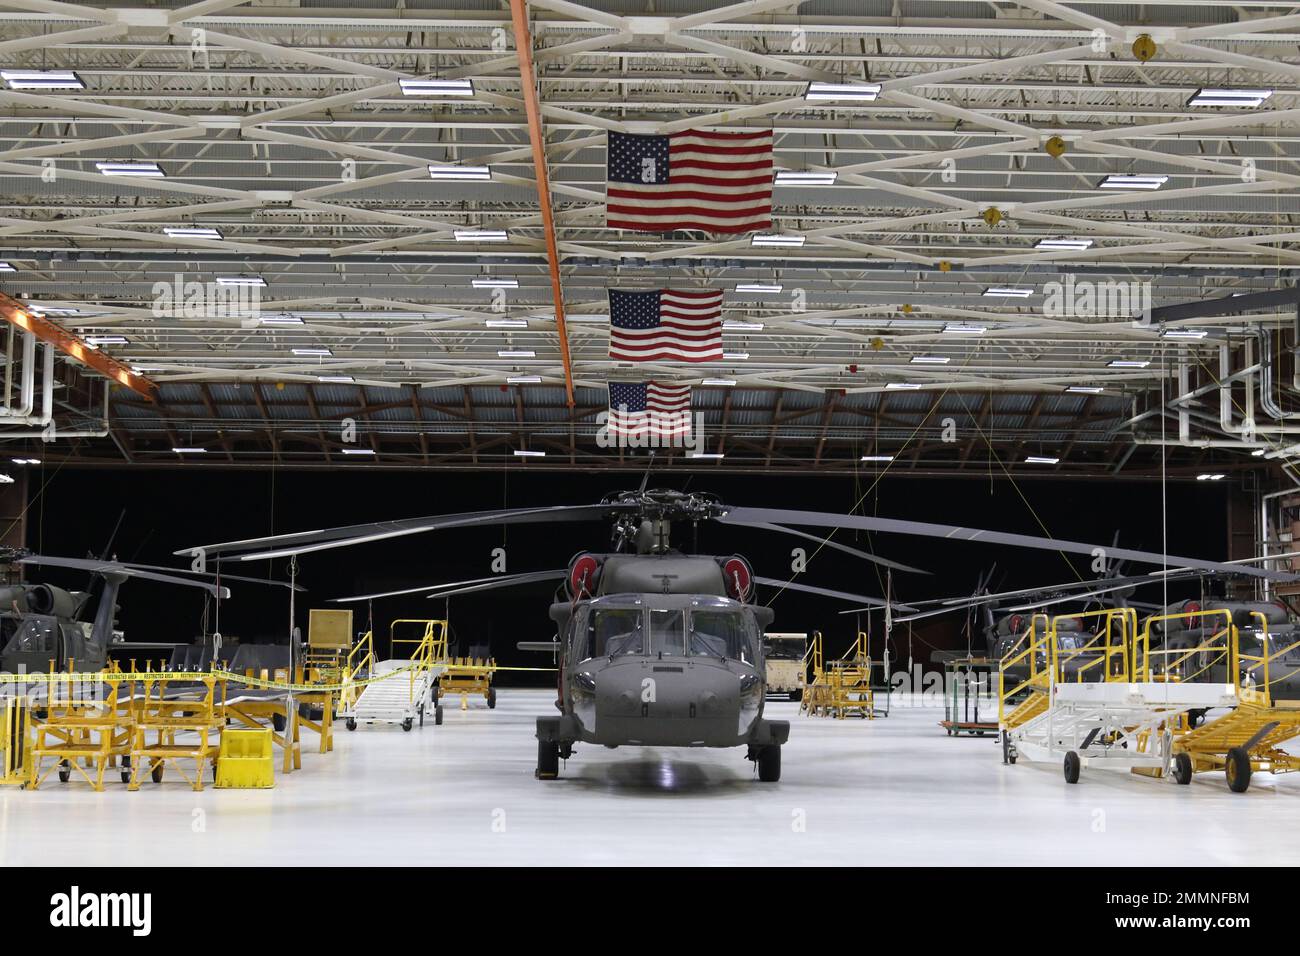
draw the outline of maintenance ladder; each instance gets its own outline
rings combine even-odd
[[[344,691],[341,715],[345,717],[348,730],[355,730],[359,723],[399,723],[405,731],[411,730],[417,719],[422,727],[427,709],[433,709],[436,723],[441,723],[441,708],[436,704],[434,684],[447,665],[448,628],[446,619],[397,619],[391,623],[389,633],[390,653],[395,653],[401,645],[413,645],[409,658],[376,659],[372,632],[367,632],[349,655],[344,685],[366,678],[374,681]],[[424,626],[421,638],[398,637],[398,628],[413,624]],[[406,676],[387,676],[403,670]]]

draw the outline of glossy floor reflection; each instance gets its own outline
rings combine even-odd
[[[223,866],[246,864],[764,864],[961,865],[1288,864],[1300,859],[1300,779],[1257,775],[1245,795],[1230,794],[1220,773],[1199,775],[1188,788],[1104,770],[1086,770],[1079,785],[1067,787],[1057,766],[1003,765],[993,739],[952,739],[943,734],[937,709],[896,706],[888,719],[835,721],[800,717],[792,703],[768,705],[794,722],[779,784],[760,784],[742,750],[716,751],[580,748],[555,782],[534,780],[533,718],[552,709],[550,692],[501,689],[497,709],[447,707],[445,723],[404,732],[394,725],[338,731],[336,752],[322,756],[305,747],[302,770],[278,780],[274,791],[191,791],[176,778],[129,793],[115,781],[100,795],[81,784],[49,782],[38,793],[0,790],[0,865],[143,864]]]

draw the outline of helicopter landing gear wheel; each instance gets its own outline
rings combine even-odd
[[[403,720],[401,725],[404,732],[408,732],[412,729],[413,725],[413,719],[408,717]]]
[[[496,705],[496,687],[489,687],[487,694],[487,705],[489,709],[494,709]]]
[[[1248,789],[1252,772],[1249,753],[1244,747],[1235,747],[1227,751],[1225,763],[1225,772],[1230,790],[1236,793],[1242,793]]]
[[[355,731],[357,727],[357,721],[353,718],[347,718],[345,724],[347,731]]]
[[[760,748],[756,757],[760,782],[778,782],[781,774],[781,747],[777,745],[765,745]]]
[[[1065,780],[1069,784],[1076,784],[1079,780],[1081,768],[1081,762],[1077,753],[1073,751],[1068,751],[1065,756],[1063,767]]]
[[[537,779],[557,779],[559,770],[559,745],[552,741],[538,741],[538,757],[535,775]]]
[[[1173,771],[1172,775],[1175,782],[1180,785],[1186,785],[1190,783],[1193,775],[1193,768],[1190,756],[1186,753],[1179,753],[1174,755],[1173,766]]]
[[[58,771],[59,782],[66,783],[70,780],[71,774],[71,768],[68,761],[64,761],[60,764],[60,768]]]

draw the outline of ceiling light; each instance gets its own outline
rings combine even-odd
[[[326,356],[332,356],[332,351],[327,348],[295,348],[291,350],[293,355],[300,356],[309,356],[313,357]]]
[[[1036,464],[1058,464],[1060,460],[1058,457],[1042,456],[1032,456],[1026,456],[1025,463]]]
[[[1005,287],[996,286],[986,288],[982,294],[984,296],[995,297],[1005,297],[1024,298],[1029,297],[1035,294],[1035,290],[1031,288],[1015,287]]]
[[[802,247],[806,241],[806,237],[799,235],[775,234],[755,234],[751,240],[751,245],[756,246],[783,247]]]
[[[484,325],[488,328],[528,328],[528,322],[524,319],[486,319]]]
[[[979,335],[984,334],[987,330],[987,326],[957,324],[949,324],[944,326],[943,333],[948,334]]]
[[[1061,249],[1082,250],[1090,248],[1093,244],[1093,240],[1089,239],[1045,238],[1037,241],[1034,247],[1040,249]]]
[[[259,324],[266,325],[291,326],[300,326],[305,324],[303,319],[299,316],[288,314],[271,314],[259,316]]]
[[[513,376],[507,378],[507,384],[536,384],[542,381],[541,376],[533,375],[525,376]]]
[[[705,386],[720,386],[727,387],[736,385],[736,380],[732,379],[718,378],[706,378],[702,380],[701,384]]]
[[[349,384],[355,382],[354,376],[346,375],[327,375],[318,377],[318,381],[322,383],[339,384]]]
[[[1098,188],[1153,190],[1158,189],[1168,181],[1169,176],[1159,175],[1143,175],[1113,174],[1107,176],[1098,184]]]
[[[1272,96],[1274,91],[1266,89],[1243,89],[1239,90],[1206,88],[1202,88],[1192,95],[1187,102],[1187,106],[1228,106],[1255,107],[1260,105]]]
[[[375,450],[371,448],[343,448],[339,450],[344,454],[359,455],[375,455]]]
[[[819,171],[815,170],[781,170],[776,173],[774,185],[829,186],[835,184],[838,173],[833,170]]]
[[[499,358],[520,359],[529,359],[537,357],[535,350],[499,350],[497,353]]]
[[[467,229],[463,230],[454,230],[453,234],[456,241],[461,242],[500,242],[509,241],[509,233],[504,230],[478,230]]]
[[[1197,475],[1197,481],[1216,481],[1221,480],[1226,476],[1221,473],[1205,473]]]
[[[221,232],[215,228],[209,227],[164,227],[164,233],[173,238],[208,239],[219,240],[223,238]]]
[[[172,452],[179,454],[200,454],[207,453],[208,449],[200,447],[173,447]]]
[[[516,449],[512,453],[518,457],[546,457],[546,451],[540,451]]]
[[[860,461],[865,462],[888,463],[894,460],[894,455],[865,455],[861,457]]]
[[[404,78],[399,80],[399,85],[404,96],[473,96],[475,92],[472,79],[412,79]]]
[[[431,179],[435,181],[487,181],[492,178],[491,167],[484,165],[480,166],[460,165],[429,165],[428,169]]]
[[[218,285],[231,286],[265,287],[267,282],[260,276],[220,276],[215,280]]]
[[[0,473],[0,484],[11,484],[15,482],[15,479],[11,476],[4,473]]]
[[[783,286],[779,284],[747,283],[742,283],[735,286],[734,292],[762,293],[774,294],[782,292]]]
[[[719,460],[725,457],[724,453],[692,452],[689,457],[693,459],[700,459]]]
[[[952,359],[947,356],[921,355],[911,357],[910,364],[934,364],[941,365],[948,364]]]
[[[156,163],[148,162],[97,162],[96,167],[104,175],[117,176],[163,178],[166,174]]]
[[[881,84],[867,84],[810,82],[805,92],[805,99],[812,101],[825,100],[852,100],[869,102],[875,100],[881,91]]]
[[[1114,359],[1107,363],[1108,367],[1119,368],[1147,368],[1150,364],[1150,360],[1122,359]]]
[[[724,352],[722,358],[726,361],[745,361],[749,359],[751,353],[745,352]]]
[[[476,278],[471,281],[472,288],[485,288],[489,289],[498,288],[518,288],[519,284],[517,279],[504,279]]]
[[[1073,386],[1068,386],[1063,390],[1068,393],[1085,394],[1098,394],[1104,391],[1103,387],[1099,386],[1084,386],[1077,385]]]
[[[85,84],[75,72],[59,70],[46,71],[42,70],[0,70],[0,76],[11,90],[78,90],[85,89]]]
[[[40,465],[40,459],[29,458],[12,458],[12,463],[19,465]]]
[[[761,331],[764,327],[763,323],[731,321],[724,321],[721,328],[725,331]]]
[[[87,336],[83,339],[86,343],[95,346],[128,344],[129,340],[125,336],[117,335],[96,335],[94,336]]]
[[[903,382],[890,382],[885,385],[886,390],[914,390],[919,389],[923,386],[919,383]]]
[[[1173,328],[1160,331],[1160,336],[1167,338],[1196,339],[1202,339],[1208,336],[1208,330],[1204,329],[1188,328]]]
[[[1261,448],[1255,450],[1251,452],[1251,455],[1255,457],[1261,457],[1265,455],[1266,449]]]

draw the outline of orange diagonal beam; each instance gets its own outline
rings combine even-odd
[[[532,42],[528,25],[525,0],[511,0],[511,10],[536,177],[537,187],[547,252],[556,317],[556,323],[564,372],[567,403],[571,410],[575,406],[572,370],[559,268],[559,262],[546,159],[536,78],[531,52]]]
[[[157,387],[155,383],[133,371],[129,366],[105,354],[61,326],[30,311],[24,303],[0,292],[0,317],[22,330],[33,334],[39,339],[53,345],[77,361],[151,400]]]

